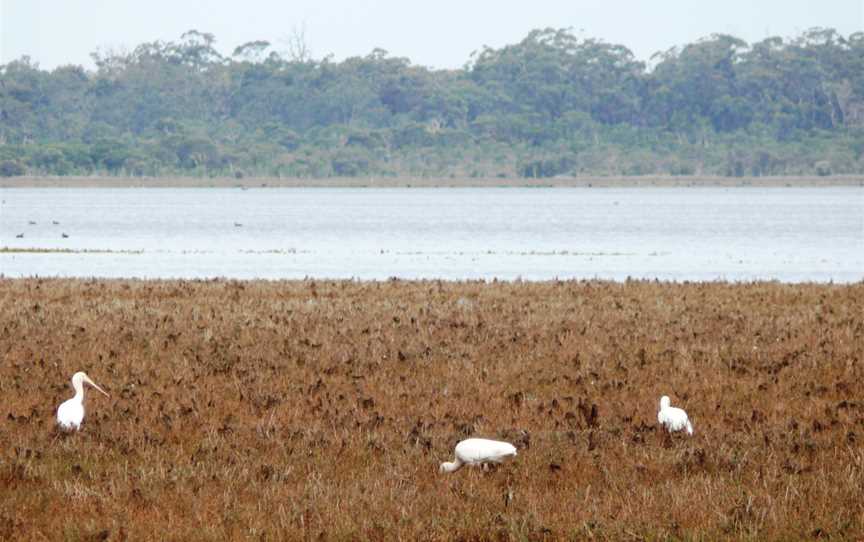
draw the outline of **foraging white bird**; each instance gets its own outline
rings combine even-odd
[[[79,430],[85,414],[84,405],[84,385],[85,383],[90,385],[108,397],[110,397],[105,391],[96,384],[83,372],[76,372],[72,378],[72,385],[75,391],[75,396],[61,404],[57,410],[57,422],[61,428]]]
[[[466,464],[471,465],[478,465],[486,463],[500,463],[508,457],[512,457],[517,455],[517,450],[512,444],[505,442],[479,438],[469,438],[458,443],[455,448],[455,462],[442,462],[439,468],[439,472],[454,472]]]
[[[685,430],[689,435],[693,435],[693,427],[686,413],[682,408],[671,407],[670,397],[664,395],[660,400],[660,409],[658,413],[658,422],[670,432]]]

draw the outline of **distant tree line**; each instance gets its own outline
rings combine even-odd
[[[382,175],[458,176],[520,176],[666,174],[760,175],[862,173],[864,162],[864,31],[845,37],[830,29],[812,29],[792,39],[769,38],[752,45],[729,35],[717,35],[655,55],[649,65],[636,59],[627,47],[578,37],[566,29],[533,30],[521,43],[477,52],[461,70],[431,70],[381,50],[340,61],[312,58],[300,39],[279,54],[266,40],[243,44],[228,58],[216,51],[214,35],[191,30],[176,42],[147,42],[127,53],[94,53],[95,71],[72,65],[44,71],[26,57],[0,66],[0,175],[48,174],[288,176],[307,177]]]

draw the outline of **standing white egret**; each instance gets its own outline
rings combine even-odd
[[[668,396],[663,396],[660,400],[660,409],[658,413],[658,422],[670,432],[685,430],[689,435],[693,435],[693,427],[687,416],[686,412],[682,409],[670,406],[671,402]]]
[[[57,422],[61,428],[79,430],[85,414],[84,405],[84,383],[88,384],[108,397],[111,397],[96,384],[83,372],[76,372],[72,378],[72,385],[75,391],[75,396],[64,402],[58,407],[57,414]]]
[[[512,444],[505,442],[479,438],[469,438],[458,443],[455,448],[455,462],[444,462],[440,464],[439,472],[454,472],[466,464],[471,465],[478,465],[486,463],[501,463],[505,458],[517,456],[517,450]]]

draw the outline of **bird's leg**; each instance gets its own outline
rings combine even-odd
[[[672,432],[670,431],[664,431],[663,446],[665,448],[671,448],[673,445],[673,441]]]
[[[496,472],[499,465],[499,462],[489,461],[487,462],[482,463],[482,466],[483,472],[488,473],[492,473]]]
[[[662,446],[664,442],[668,435],[668,430],[667,432],[666,427],[661,424],[658,429],[655,433],[655,437],[658,441],[658,443]]]

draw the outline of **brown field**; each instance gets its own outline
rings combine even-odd
[[[26,177],[0,178],[0,188],[65,187],[79,188],[186,187],[199,188],[226,187],[258,188],[263,187],[375,187],[379,188],[412,187],[606,187],[702,187],[706,186],[727,187],[749,186],[760,187],[785,187],[864,186],[864,175],[799,176],[727,177],[699,175],[674,176],[644,175],[623,177],[600,176],[561,177],[534,179],[527,178],[419,177],[360,177],[312,179],[304,178],[251,177],[240,179],[221,177],[208,178],[192,177],[78,177],[74,176],[56,177]]]
[[[0,539],[137,540],[298,539],[439,540],[646,539],[855,540],[864,537],[864,285],[701,284],[572,282],[541,283],[132,281],[0,280]],[[520,449],[515,461],[488,472],[467,468],[445,476],[436,472],[439,462],[452,459],[453,444],[470,435],[508,439]],[[63,435],[54,428],[54,408],[72,394],[68,378],[83,369],[112,395],[88,394],[86,424],[80,433]],[[692,438],[662,434],[655,425],[660,394],[688,410],[697,432]]]

